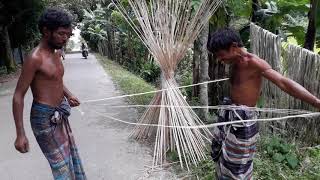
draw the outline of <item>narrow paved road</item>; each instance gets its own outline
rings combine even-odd
[[[90,110],[91,109],[128,121],[135,121],[137,117],[137,113],[133,110],[125,109],[118,110],[95,104],[80,106],[81,111],[77,109],[73,109],[70,119],[71,124],[87,175],[89,180],[116,180],[151,179],[175,179],[171,173],[167,171],[161,171],[147,176],[145,166],[150,166],[152,162],[152,153],[151,148],[128,139],[132,127],[109,120]],[[32,99],[30,91],[29,90],[25,101],[24,119],[26,132],[30,142],[31,151],[26,154],[21,154],[15,151],[13,144],[15,137],[15,130],[11,110],[11,100],[16,81],[1,84],[0,89],[0,180],[48,180],[53,179],[51,173],[48,163],[42,154],[30,128],[29,115]],[[64,62],[65,70],[65,75],[64,80],[67,87],[82,100],[96,99],[120,95],[120,93],[115,87],[111,79],[104,71],[97,61],[91,54],[87,60],[81,58],[81,54],[68,54]],[[127,103],[123,100],[112,100],[112,102],[102,102],[122,105]],[[83,110],[84,114],[80,113]]]

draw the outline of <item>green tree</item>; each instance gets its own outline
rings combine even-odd
[[[307,27],[307,19],[306,14],[309,10],[309,0],[231,0],[227,2],[228,6],[228,12],[231,16],[231,22],[240,32],[246,43],[249,37],[249,23],[253,22],[266,29],[276,34],[281,34],[281,35],[285,41],[288,37],[294,37],[297,41],[299,45],[303,45],[305,40],[305,35]]]
[[[92,10],[96,9],[97,5],[105,5],[110,3],[112,1],[110,0],[44,0],[47,6],[50,7],[60,7],[67,10],[72,14],[73,14],[76,21],[76,22],[80,22],[83,20],[84,16],[84,11],[82,10]]]
[[[308,14],[309,22],[307,32],[305,38],[304,48],[308,49],[312,51],[314,50],[315,42],[316,39],[317,23],[318,18],[320,18],[320,11],[318,7],[319,7],[319,0],[310,0],[310,10]]]
[[[94,10],[82,10],[84,11],[84,15],[81,27],[80,28],[81,32],[81,36],[88,42],[90,47],[94,50],[98,50],[98,42],[107,38],[107,33],[104,29],[104,28],[109,22],[105,19],[106,15],[105,9],[99,4],[98,4],[96,9]]]
[[[37,28],[36,24],[39,13],[43,10],[44,6],[44,1],[32,0],[21,1],[19,0],[12,0],[10,1],[6,1],[0,2],[0,45],[0,58],[3,59],[6,65],[8,73],[14,71],[15,67],[15,63],[12,54],[12,48],[20,47],[22,45],[26,45],[31,44],[32,40],[36,38],[37,34]]]

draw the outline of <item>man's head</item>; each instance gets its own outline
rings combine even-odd
[[[235,31],[229,28],[226,28],[218,30],[210,36],[208,42],[207,47],[209,51],[215,55],[217,59],[225,63],[229,64],[233,62],[234,60],[238,58],[241,53],[241,49],[243,46],[243,44],[239,34]]]
[[[70,14],[65,11],[60,9],[52,8],[50,8],[45,10],[45,11],[42,15],[39,20],[38,26],[40,31],[43,36],[47,41],[49,46],[54,49],[60,49],[65,45],[72,34],[72,18]]]

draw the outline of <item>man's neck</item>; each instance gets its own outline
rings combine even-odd
[[[248,60],[253,56],[248,52],[247,52],[246,48],[241,48],[239,52],[239,55],[235,64],[239,65],[243,65],[247,64]]]
[[[43,50],[48,52],[49,53],[54,53],[55,51],[55,49],[51,47],[48,43],[48,41],[42,38],[40,41],[39,46],[39,48]]]

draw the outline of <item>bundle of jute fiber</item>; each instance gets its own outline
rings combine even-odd
[[[286,54],[284,61],[286,64],[286,76],[291,79],[295,81],[306,88],[311,93],[318,97],[320,96],[320,88],[319,84],[320,74],[320,56],[309,50],[293,45],[288,45],[288,47],[285,54]],[[312,141],[312,137],[319,137],[320,134],[318,130],[320,126],[319,121],[313,120],[307,121],[308,123],[303,119],[300,118],[295,121],[287,121],[287,129],[292,132],[289,133],[299,138],[307,140],[308,139]],[[285,102],[287,106],[283,108],[298,109],[302,109],[316,111],[318,110],[310,105],[288,95],[284,95]]]
[[[221,3],[221,0],[202,0],[197,10],[191,0],[128,0],[130,7],[124,7],[119,0],[112,0],[118,9],[134,30],[151,53],[161,69],[162,73],[161,78],[161,89],[168,89],[157,93],[149,105],[165,105],[168,107],[149,107],[140,119],[138,123],[151,124],[156,124],[168,126],[189,126],[202,125],[203,123],[191,108],[176,108],[183,106],[189,106],[178,88],[178,84],[174,78],[177,66],[184,56],[198,35],[213,13]],[[211,135],[210,131],[206,128],[202,129],[186,129],[176,128],[137,126],[133,131],[131,136],[138,140],[155,139],[154,154],[153,165],[162,165],[166,159],[166,153],[169,151],[177,151],[181,166],[189,168],[190,164],[197,165],[199,161],[206,159],[205,150],[205,140],[210,141]]]
[[[287,66],[286,76],[291,79],[295,81],[303,86],[309,91],[316,96],[320,94],[319,90],[320,66],[320,56],[309,50],[293,45],[288,45],[287,52],[286,60]],[[312,110],[316,110],[312,106],[297,99],[289,96],[287,96],[288,100],[288,108],[301,109]]]
[[[252,52],[269,63],[273,69],[282,74],[281,53],[281,40],[280,36],[278,36],[252,23],[250,25],[250,42]],[[286,105],[281,99],[284,93],[278,87],[268,80],[264,80],[260,100],[260,104],[264,107],[280,108]],[[284,121],[277,121],[279,122],[260,123],[261,129],[261,134],[269,134],[270,132],[278,134],[278,133],[282,134],[284,132],[284,128],[286,124]],[[269,112],[265,113],[262,113],[261,116],[265,117],[269,117],[271,118],[276,117],[280,114]]]
[[[275,70],[287,77],[297,82],[303,86],[313,94],[319,97],[320,93],[319,83],[320,71],[320,67],[319,56],[312,52],[303,48],[291,45],[288,46],[284,53],[283,59],[281,61],[281,38],[278,36],[254,24],[251,24],[250,36],[252,52],[268,62],[272,67]],[[310,137],[317,137],[320,135],[316,129],[320,126],[319,122],[310,120],[307,124],[303,118],[299,118],[293,121],[287,122],[286,121],[261,124],[263,134],[267,130],[271,129],[273,133],[278,133],[285,134],[289,137],[304,139],[310,139]],[[301,109],[314,111],[315,110],[312,106],[286,94],[287,93],[282,92],[280,88],[268,81],[264,81],[262,92],[263,104],[264,107],[281,108],[296,110]],[[275,117],[279,114],[267,112],[262,114],[268,117]],[[292,112],[286,112],[289,114]]]
[[[269,63],[273,69],[280,73],[282,72],[281,59],[281,40],[280,36],[278,36],[252,23],[250,25],[250,42],[252,53],[263,59]],[[281,90],[269,81],[263,81],[263,88],[261,96],[264,102],[264,106],[269,107],[275,107],[279,108],[283,105],[280,104]]]

